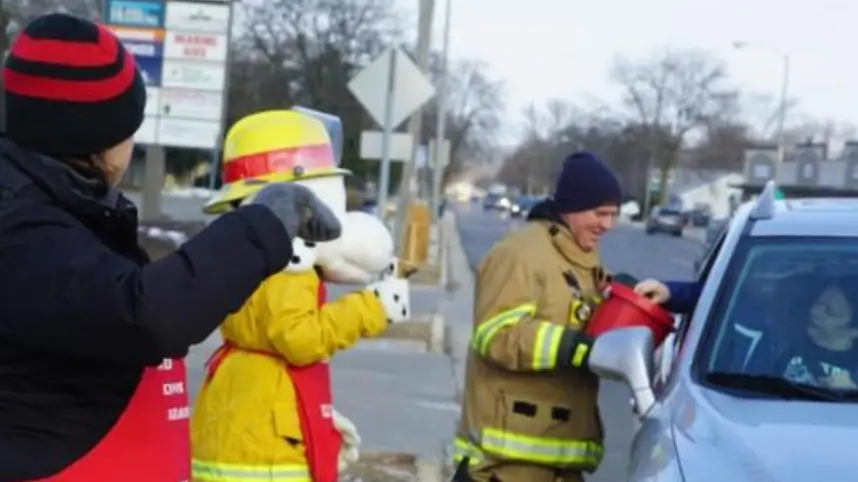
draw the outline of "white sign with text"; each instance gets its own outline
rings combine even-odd
[[[203,32],[222,34],[228,33],[230,25],[230,5],[220,5],[206,4],[191,2],[171,1],[167,2],[165,24],[165,28],[172,30]]]
[[[158,143],[163,146],[184,147],[206,149],[214,149],[217,145],[220,132],[220,121],[208,121],[160,117],[158,124]]]
[[[167,30],[165,38],[164,56],[168,58],[220,62],[226,62],[228,48],[226,35],[218,34],[196,33],[191,33],[180,31],[173,31]]]
[[[134,136],[135,143],[142,144],[157,144],[158,118],[153,116],[146,116]]]
[[[219,91],[223,91],[225,79],[225,65],[221,63],[190,61],[185,60],[165,59],[163,64],[162,81],[162,87],[171,88],[180,88]]]
[[[159,114],[166,117],[193,119],[216,121],[221,120],[223,105],[223,96],[222,92],[190,89],[165,88],[160,91],[160,107]]]
[[[157,87],[146,86],[146,103],[144,112],[146,116],[157,116],[159,112],[160,100],[160,89]]]

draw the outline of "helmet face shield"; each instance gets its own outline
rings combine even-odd
[[[299,113],[312,117],[322,122],[328,133],[333,150],[334,158],[334,162],[336,166],[340,166],[342,158],[342,154],[344,138],[342,122],[340,118],[334,115],[311,109],[301,106],[296,106],[291,109]]]

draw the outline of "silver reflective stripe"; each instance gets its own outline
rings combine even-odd
[[[192,475],[194,480],[200,480],[222,482],[311,482],[310,476],[307,468],[299,465],[256,466],[252,465],[218,463],[198,461],[194,460],[192,464]]]
[[[557,364],[559,346],[565,329],[564,327],[546,322],[541,322],[537,331],[534,344],[534,350],[532,368],[535,370],[549,370],[555,368]]]
[[[495,454],[503,459],[518,460],[554,466],[567,466],[592,469],[598,467],[602,457],[603,450],[600,444],[591,441],[565,440],[528,436],[518,434],[506,433],[496,429],[483,429],[480,444],[481,449],[488,453]]]

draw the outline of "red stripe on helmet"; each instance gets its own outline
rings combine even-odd
[[[239,157],[224,163],[223,170],[223,183],[228,184],[241,180],[255,178],[278,172],[292,171],[298,176],[309,170],[334,167],[333,152],[329,143],[320,145],[296,147],[275,150]]]

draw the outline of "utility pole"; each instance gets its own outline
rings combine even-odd
[[[447,98],[449,78],[449,52],[452,5],[452,0],[446,0],[445,9],[445,17],[442,53],[442,67],[437,100],[437,115],[436,134],[433,164],[432,197],[431,207],[432,211],[432,219],[438,220],[442,196],[441,187],[444,172],[446,167],[445,162],[450,153],[444,148],[446,141]]]
[[[412,191],[412,185],[415,173],[415,163],[422,141],[422,126],[423,108],[415,110],[409,121],[409,132],[413,140],[413,148],[411,158],[408,162],[403,163],[402,175],[400,181],[399,196],[393,229],[395,245],[398,251],[402,244],[402,240],[406,231],[405,222],[408,208],[411,203]],[[431,30],[433,19],[435,0],[419,0],[418,35],[415,57],[417,66],[424,74],[428,72],[431,41]],[[384,205],[379,208],[384,210]]]

